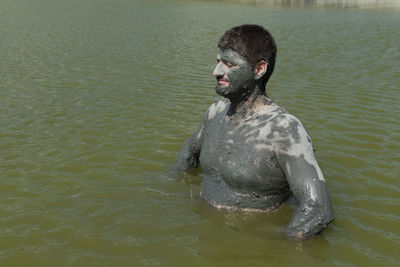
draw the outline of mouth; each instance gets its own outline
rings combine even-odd
[[[219,79],[218,78],[217,83],[222,86],[226,86],[230,84],[229,83],[227,80],[221,79]]]

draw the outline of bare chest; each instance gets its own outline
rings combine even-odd
[[[256,125],[248,123],[237,123],[228,120],[220,119],[210,123],[203,141],[200,158],[200,162],[203,169],[206,172],[215,174],[220,177],[230,186],[240,191],[245,191],[270,192],[276,190],[280,190],[286,186],[286,179],[279,165],[271,143],[265,138],[260,138],[260,133],[263,125]]]

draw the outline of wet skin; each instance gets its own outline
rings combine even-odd
[[[198,129],[185,143],[173,169],[177,171],[184,171],[194,168],[201,164],[204,174],[201,191],[201,196],[212,205],[218,208],[225,208],[233,210],[266,211],[277,209],[283,204],[291,192],[297,200],[298,206],[286,230],[287,236],[295,238],[308,238],[322,231],[333,218],[331,206],[323,175],[315,158],[312,141],[301,122],[266,96],[260,79],[267,69],[267,63],[251,67],[244,58],[233,50],[221,50],[218,56],[217,65],[213,73],[217,80],[216,92],[225,98],[211,105]]]

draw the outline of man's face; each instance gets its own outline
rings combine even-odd
[[[227,98],[235,98],[240,97],[244,94],[248,93],[249,90],[253,89],[255,82],[255,72],[253,67],[251,67],[245,58],[235,51],[231,49],[221,49],[218,55],[217,60],[217,64],[213,72],[213,76],[216,77],[217,81],[216,92],[220,95]]]

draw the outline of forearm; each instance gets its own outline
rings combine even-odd
[[[328,195],[327,199],[316,202],[309,199],[301,202],[295,213],[292,218],[286,230],[286,233],[289,237],[294,238],[302,239],[309,238],[317,234],[327,227],[327,226],[333,219],[333,214],[331,206]]]

